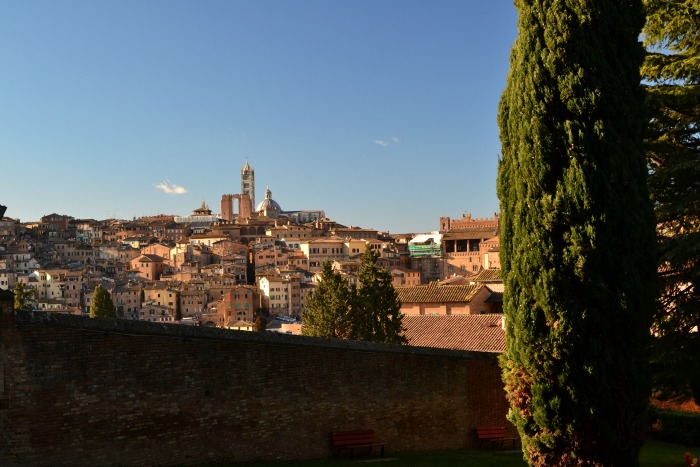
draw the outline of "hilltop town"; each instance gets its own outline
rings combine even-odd
[[[51,213],[32,223],[6,217],[0,218],[0,289],[12,290],[18,281],[35,290],[32,306],[40,311],[89,315],[94,287],[101,285],[110,292],[120,318],[127,319],[251,330],[258,314],[268,319],[274,331],[296,334],[301,332],[300,316],[304,310],[305,298],[318,284],[322,263],[327,260],[351,284],[356,284],[360,258],[367,247],[379,255],[377,264],[391,272],[415,346],[420,344],[422,325],[413,325],[412,316],[490,315],[502,313],[498,232],[499,216],[480,220],[465,213],[460,219],[439,218],[439,229],[431,233],[392,235],[372,229],[343,225],[326,217],[323,210],[284,211],[267,187],[264,200],[255,206],[254,168],[247,162],[241,170],[241,193],[221,195],[221,214],[216,216],[204,201],[190,216],[159,215],[128,220],[75,219],[69,215]]]

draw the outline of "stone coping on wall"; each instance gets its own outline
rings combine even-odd
[[[199,339],[232,341],[251,344],[282,345],[289,346],[319,347],[359,351],[390,353],[419,356],[443,356],[472,359],[492,359],[496,362],[498,354],[494,353],[409,346],[311,337],[268,332],[263,334],[255,332],[232,330],[220,328],[183,325],[172,323],[164,323],[118,319],[92,318],[84,316],[38,311],[13,310],[15,326],[49,326],[105,333],[158,336],[185,339]]]

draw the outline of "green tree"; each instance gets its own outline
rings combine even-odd
[[[498,115],[503,154],[498,169],[498,190],[501,206],[501,260],[505,288],[506,350],[501,360],[507,397],[510,404],[509,419],[515,423],[521,436],[524,455],[531,465],[576,465],[637,466],[649,389],[647,353],[650,319],[656,292],[654,221],[646,185],[646,170],[642,145],[644,96],[639,71],[644,52],[638,38],[645,19],[641,1],[515,0],[518,13],[518,36],[511,53],[509,72]]]
[[[36,290],[34,289],[27,288],[25,283],[19,281],[15,283],[14,292],[14,309],[19,310],[32,310],[32,302],[34,298]]]
[[[658,224],[659,268],[662,289],[653,322],[655,339],[652,348],[654,388],[667,395],[693,396],[700,404],[700,335],[693,331],[700,326],[700,6],[696,0],[646,0],[647,21],[642,33],[647,52],[642,71],[650,117],[645,145],[649,171],[649,185]]]
[[[351,339],[396,344],[405,344],[407,340],[403,334],[402,320],[403,316],[400,312],[401,305],[396,291],[393,286],[390,272],[385,268],[378,268],[376,264],[377,256],[368,245],[363,256],[358,277],[359,287],[353,299],[353,305],[350,312],[351,327],[349,337]]]
[[[306,311],[302,313],[302,334],[308,336],[330,338],[347,338],[349,330],[348,314],[351,306],[352,294],[347,281],[338,273],[333,271],[330,261],[326,260],[323,264],[321,274],[321,279],[315,292],[306,296]]]
[[[93,318],[97,317],[100,318],[116,318],[117,316],[115,307],[108,291],[100,285],[96,285],[92,299],[92,305],[90,311],[90,317]]]

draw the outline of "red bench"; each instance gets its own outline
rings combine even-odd
[[[353,458],[355,449],[367,449],[367,454],[371,453],[373,447],[379,447],[381,452],[381,457],[384,457],[384,449],[385,443],[377,441],[374,430],[361,429],[363,430],[339,431],[331,433],[331,440],[335,455],[338,456],[344,450],[349,450],[351,459]]]
[[[477,433],[477,437],[479,441],[479,447],[482,447],[484,443],[489,442],[493,447],[497,444],[502,447],[506,441],[512,442],[512,446],[515,447],[515,443],[519,440],[518,438],[506,437],[506,431],[504,426],[483,426],[476,428]]]

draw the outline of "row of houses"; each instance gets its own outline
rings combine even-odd
[[[69,217],[52,214],[35,223],[24,224],[5,218],[0,221],[4,236],[0,241],[0,288],[11,289],[18,280],[37,290],[35,299],[37,308],[56,312],[89,313],[94,287],[99,283],[110,291],[120,316],[124,318],[249,329],[256,315],[263,313],[269,317],[300,316],[304,309],[305,297],[315,289],[322,263],[327,260],[350,283],[356,283],[360,259],[367,247],[379,254],[378,265],[390,271],[407,319],[416,316],[432,317],[492,315],[500,313],[502,291],[496,281],[487,278],[498,270],[498,219],[472,219],[468,214],[459,220],[441,219],[443,230],[421,235],[390,235],[370,229],[342,226],[327,219],[320,219],[307,225],[297,225],[283,219],[248,218],[243,224],[195,224],[173,228],[166,216],[130,221],[77,221]],[[287,332],[298,332],[298,326]]]

